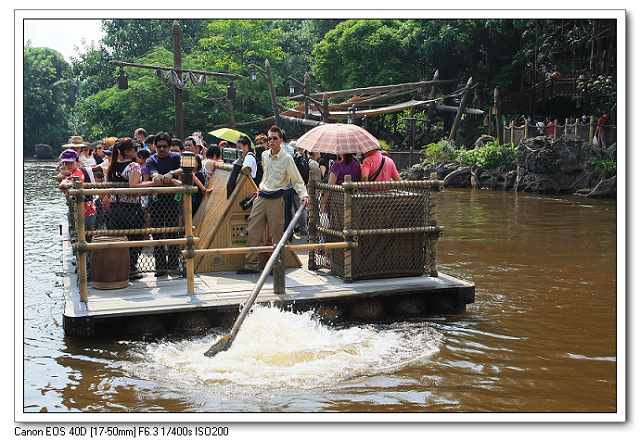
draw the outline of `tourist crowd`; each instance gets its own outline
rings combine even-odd
[[[193,182],[198,191],[192,195],[192,212],[196,214],[203,195],[213,190],[208,185],[214,171],[214,162],[223,162],[223,149],[228,148],[241,148],[242,154],[236,163],[252,178],[258,187],[258,192],[254,194],[249,219],[249,231],[259,234],[249,234],[247,247],[260,246],[267,224],[274,244],[280,240],[301,204],[308,206],[309,198],[307,191],[308,180],[340,185],[349,174],[352,181],[388,181],[401,179],[392,159],[380,150],[371,151],[360,157],[351,154],[335,155],[307,151],[298,148],[295,140],[287,142],[285,132],[277,126],[271,126],[267,135],[260,134],[254,138],[255,148],[248,137],[242,136],[233,142],[223,141],[208,146],[199,130],[183,141],[166,132],[150,135],[142,128],[135,130],[133,138],[120,138],[110,137],[92,144],[84,141],[81,136],[71,136],[61,155],[56,178],[62,191],[66,191],[76,177],[84,183],[95,182],[125,183],[131,188],[182,185],[181,152],[189,151],[195,154],[197,165],[193,172]],[[127,235],[129,240],[168,239],[180,237],[176,229],[181,223],[181,195],[163,193],[150,195],[130,194],[87,198],[84,204],[85,230],[143,230],[147,228],[162,228],[161,233]],[[180,245],[154,246],[155,278],[167,275],[184,275],[180,260]],[[246,257],[246,265],[236,272],[240,274],[258,273],[260,262],[258,253],[249,253]],[[130,247],[130,279],[142,278],[138,266],[141,247]],[[302,236],[308,235],[308,215],[303,215],[294,231]],[[87,253],[87,276],[91,278],[90,253]]]

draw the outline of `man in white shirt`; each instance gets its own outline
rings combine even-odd
[[[274,245],[280,242],[284,232],[284,203],[283,198],[284,192],[290,180],[302,202],[308,207],[309,199],[304,182],[293,160],[292,156],[282,149],[281,145],[283,137],[282,130],[276,126],[272,126],[268,133],[268,145],[269,149],[262,153],[262,159],[264,172],[257,196],[253,204],[249,221],[249,235],[247,243],[248,247],[259,246],[267,224],[271,233]],[[248,253],[245,266],[237,271],[238,274],[244,274],[259,273],[260,257],[259,253]]]
[[[251,177],[255,180],[257,173],[257,161],[255,153],[250,140],[247,136],[242,136],[236,140],[236,145],[243,150],[243,160],[242,167],[243,171],[246,167],[251,169]]]

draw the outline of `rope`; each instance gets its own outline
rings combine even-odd
[[[164,74],[162,69],[156,69],[156,73],[158,77],[163,84],[168,84],[172,82],[175,87],[181,90],[187,87],[190,82],[197,86],[207,83],[207,75],[200,75],[200,79],[196,79],[195,75],[191,71],[185,74],[182,79],[178,76],[177,72],[171,69],[168,74]]]

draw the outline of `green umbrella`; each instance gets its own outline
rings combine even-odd
[[[207,133],[221,139],[222,139],[235,144],[238,138],[242,136],[247,136],[250,140],[253,147],[253,143],[250,137],[244,133],[233,129],[227,128],[222,128]]]

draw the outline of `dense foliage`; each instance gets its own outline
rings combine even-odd
[[[461,89],[471,76],[475,85],[472,107],[487,109],[492,104],[494,88],[499,88],[503,97],[523,89],[523,70],[528,63],[548,63],[571,75],[586,74],[585,95],[601,97],[595,111],[609,110],[616,104],[615,54],[602,58],[597,75],[588,75],[593,34],[615,25],[615,20],[511,20],[437,19],[308,20],[296,19],[262,20],[194,20],[180,20],[183,67],[196,70],[241,74],[245,79],[235,81],[237,99],[232,102],[234,122],[256,121],[273,115],[268,84],[260,74],[252,82],[250,63],[262,68],[269,59],[277,92],[283,105],[288,105],[290,76],[300,81],[309,73],[312,91],[333,90],[409,82],[432,78],[437,69],[441,79],[453,80],[450,85],[438,89],[442,96]],[[162,84],[152,69],[126,68],[130,89],[123,91],[116,87],[117,68],[109,64],[109,59],[151,65],[172,66],[172,20],[128,19],[102,21],[105,37],[96,44],[84,45],[69,66],[60,55],[47,48],[24,47],[25,154],[31,154],[35,143],[50,143],[55,149],[73,133],[90,140],[113,136],[131,136],[136,127],[145,127],[148,131],[171,130],[174,126],[173,87]],[[217,125],[229,124],[231,119],[225,97],[229,80],[211,76],[206,83],[184,89],[184,131],[201,130],[205,133]],[[381,116],[373,123],[391,146],[406,145],[409,129],[406,111],[402,114]],[[427,125],[420,121],[416,130],[437,141],[448,134],[452,122],[444,118]],[[474,135],[483,127],[472,120],[463,122],[464,133]],[[457,105],[458,101],[448,97],[444,104]],[[406,100],[407,96],[397,96],[397,102]],[[418,117],[424,119],[425,113],[417,111]]]
[[[454,161],[464,165],[477,165],[487,169],[493,169],[504,166],[508,170],[515,170],[515,148],[512,143],[502,145],[496,140],[485,145],[471,150],[461,149],[457,149],[454,142],[444,140],[437,143],[430,144],[423,149],[424,163],[432,164],[443,161]]]
[[[73,106],[77,85],[71,74],[71,67],[58,52],[48,48],[32,48],[28,42],[24,52],[24,84],[23,89],[24,105],[24,138],[23,143],[26,155],[33,155],[35,145],[40,143],[54,145],[60,145],[69,138],[69,114]]]
[[[595,158],[591,158],[590,162],[597,170],[601,170],[615,175],[617,168],[617,162],[612,152],[604,149],[604,157],[599,159]]]

